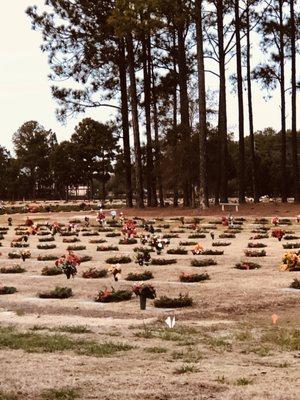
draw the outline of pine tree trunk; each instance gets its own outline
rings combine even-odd
[[[202,13],[202,0],[196,0],[196,10],[195,8],[196,24],[197,57],[198,75],[198,82],[199,104],[199,150],[200,160],[199,164],[200,188],[199,187],[200,195],[200,202],[203,198],[203,207],[209,207],[207,173],[207,130],[206,107],[205,71],[204,63],[203,40]]]
[[[152,63],[151,42],[151,38],[149,34],[147,37],[147,68],[149,80],[149,113],[150,131],[151,133],[151,114],[152,94],[151,86],[152,78]],[[158,203],[157,192],[157,179],[154,168],[153,143],[152,136],[150,133],[151,143],[151,161],[152,169],[151,173],[152,181],[152,205],[153,207],[157,207]]]
[[[127,87],[126,70],[126,65],[125,46],[122,38],[119,43],[119,65],[118,63],[119,71],[120,84],[121,98],[121,109],[122,119],[123,141],[124,160],[125,168],[126,190],[126,203],[127,207],[133,207],[132,190],[131,168],[130,145],[129,126],[128,103]]]
[[[154,73],[153,62],[151,65],[152,87],[152,92],[153,114],[153,118],[155,138],[155,169],[157,177],[158,190],[159,194],[159,205],[160,207],[164,207],[164,200],[162,180],[161,171],[160,153],[159,132],[158,114],[157,109],[157,99],[155,81],[155,77]]]
[[[219,0],[216,5],[217,13],[218,44],[219,54],[219,77],[220,81],[219,94],[219,106],[218,129],[220,137],[220,198],[221,202],[228,202],[228,157],[227,134],[227,114],[226,91],[226,83],[225,62],[224,39],[224,32],[223,9],[224,7],[223,0]]]
[[[134,55],[132,34],[130,32],[126,38],[126,42],[128,58],[128,62],[130,82],[130,90],[132,121],[132,126],[134,139],[135,159],[135,169],[136,189],[137,207],[143,208],[144,206],[143,182],[142,171],[141,150],[140,141],[139,125],[138,116],[138,106],[136,84]]]
[[[247,67],[247,81],[248,103],[249,130],[250,138],[251,162],[251,167],[252,187],[254,202],[257,203],[259,202],[259,199],[257,183],[257,169],[256,162],[255,141],[254,134],[253,111],[252,92],[251,69],[251,49],[250,26],[250,1],[248,0],[247,3],[247,8],[246,19],[247,17],[246,25],[247,47],[246,61]]]
[[[287,202],[287,187],[286,182],[287,178],[286,169],[286,112],[285,89],[285,65],[284,67],[285,59],[284,60],[285,54],[284,46],[285,46],[284,40],[285,40],[284,36],[283,7],[283,0],[279,0],[279,8],[280,30],[280,81],[281,103],[281,180],[282,202]]]
[[[153,181],[152,177],[153,173],[152,143],[151,132],[151,86],[150,77],[148,73],[148,59],[147,50],[146,37],[147,36],[143,35],[142,40],[142,51],[143,57],[142,61],[143,65],[144,91],[144,103],[146,126],[146,137],[147,141],[146,146],[146,176],[147,198],[147,203],[148,207],[153,206],[152,191]]]
[[[240,15],[239,4],[239,0],[235,0],[235,25],[236,47],[236,59],[237,81],[238,102],[238,106],[239,144],[239,203],[245,203],[245,158],[244,135],[244,114],[243,91],[243,83],[242,66],[241,43],[240,32],[241,28]]]
[[[293,181],[294,185],[293,192],[295,204],[300,202],[300,194],[299,171],[298,155],[297,134],[297,124],[296,126],[297,118],[296,120],[297,115],[296,90],[297,92],[296,77],[296,25],[295,21],[294,0],[290,0],[290,15],[291,27],[290,25],[291,33],[290,37],[291,47],[291,87],[292,85],[291,101],[292,123],[291,122],[292,138],[292,151],[293,173]]]
[[[188,75],[186,57],[185,39],[184,36],[184,25],[182,21],[179,21],[177,28],[178,42],[178,59],[180,98],[180,105],[181,127],[182,132],[183,136],[183,144],[182,148],[184,160],[183,166],[184,172],[183,188],[184,194],[184,206],[187,207],[191,206],[191,181],[190,179],[191,173],[189,156],[190,152],[190,131],[189,108],[189,102],[187,85],[188,83]]]
[[[173,155],[174,175],[173,198],[173,203],[174,207],[178,207],[179,194],[178,189],[178,178],[177,145],[178,141],[177,128],[178,123],[177,118],[178,109],[177,92],[177,71],[176,48],[176,34],[175,30],[172,31],[173,41],[173,72],[174,78],[173,101],[173,124],[174,144]]]

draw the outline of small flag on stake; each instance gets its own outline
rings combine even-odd
[[[175,321],[175,316],[170,317],[169,315],[165,321],[166,325],[170,328],[173,328],[175,325],[176,319]]]

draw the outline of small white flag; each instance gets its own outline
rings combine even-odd
[[[175,316],[170,317],[169,315],[165,321],[166,325],[170,328],[173,328],[175,325],[176,319],[175,321]]]

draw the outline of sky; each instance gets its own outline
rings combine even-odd
[[[51,94],[50,86],[54,83],[49,81],[48,76],[50,71],[47,61],[47,54],[43,54],[39,48],[42,42],[40,33],[32,30],[29,18],[25,13],[27,7],[33,5],[43,5],[45,0],[2,0],[2,8],[0,16],[0,99],[1,123],[0,144],[12,150],[12,136],[23,123],[30,120],[35,120],[42,124],[46,129],[52,129],[56,134],[59,141],[69,138],[73,132],[76,125],[86,115],[100,121],[105,121],[111,117],[111,109],[95,109],[83,115],[69,119],[65,126],[56,120],[55,109],[57,105]],[[278,92],[274,93],[272,100],[267,102],[263,99],[265,94],[258,85],[254,83],[254,92],[253,96],[254,102],[255,129],[261,129],[270,126],[278,130],[280,126],[280,101]],[[237,96],[228,89],[228,129],[237,133]],[[213,75],[207,75],[207,88],[213,92],[217,87],[217,78]],[[258,50],[253,48],[253,62],[257,61]],[[287,126],[290,127],[290,116],[287,112]],[[289,106],[289,94],[287,100]],[[246,124],[246,133],[248,129]]]

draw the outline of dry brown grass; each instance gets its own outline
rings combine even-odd
[[[224,251],[224,255],[215,257],[219,264],[202,268],[209,273],[210,280],[200,283],[184,284],[177,280],[181,272],[195,273],[200,270],[190,265],[193,256],[189,248],[188,255],[168,255],[164,251],[163,258],[177,258],[177,264],[161,266],[149,266],[155,278],[151,282],[155,286],[158,296],[165,295],[172,297],[187,293],[195,300],[192,308],[174,311],[156,310],[151,300],[147,311],[140,312],[137,297],[125,303],[96,304],[93,300],[99,289],[113,285],[116,289],[128,289],[132,284],[124,279],[130,273],[142,272],[134,262],[122,266],[121,280],[114,282],[111,276],[99,280],[86,280],[81,277],[81,272],[90,267],[104,268],[107,253],[97,252],[97,244],[89,243],[90,238],[80,235],[81,242],[86,248],[86,254],[92,256],[92,260],[79,267],[79,272],[74,280],[67,281],[64,275],[42,276],[41,271],[46,266],[52,266],[53,262],[37,262],[39,237],[29,237],[32,258],[21,264],[27,270],[22,274],[0,274],[1,284],[18,288],[18,293],[1,297],[0,323],[3,327],[0,331],[0,353],[1,357],[0,382],[0,400],[15,399],[42,400],[46,394],[54,399],[64,395],[84,400],[100,399],[105,400],[177,400],[185,398],[189,400],[298,400],[299,388],[300,332],[299,291],[284,291],[298,273],[281,272],[278,268],[284,250],[281,243],[271,238],[261,240],[268,245],[268,256],[261,260],[262,269],[243,272],[232,267],[241,260],[251,234],[253,217],[248,220],[243,229]],[[72,288],[75,297],[63,300],[39,300],[36,293],[48,290],[56,286],[67,286]],[[0,268],[12,265],[7,256],[14,233],[12,228],[2,242]],[[55,236],[56,248],[46,252],[59,256],[64,253],[68,245],[61,237]],[[134,245],[119,245],[119,255],[129,256],[134,260]],[[178,247],[181,241],[186,241],[191,231],[187,230],[171,240],[172,249]],[[74,217],[84,217],[85,213],[59,213],[60,221],[65,222]],[[176,315],[177,323],[172,330],[163,323],[167,315]],[[179,228],[182,223],[166,218],[165,223],[170,225],[166,232]],[[199,239],[205,248],[211,248],[212,241],[207,234],[205,239]],[[107,239],[109,245],[118,245],[119,237]],[[15,215],[13,219],[15,226],[26,218]],[[272,325],[271,314],[278,314],[277,325]],[[300,226],[294,223],[292,228],[299,237]],[[40,222],[48,220],[49,216],[36,215]],[[226,229],[218,224],[216,237]],[[0,225],[6,225],[6,217],[1,216]],[[102,232],[98,238],[104,238],[106,233]],[[55,221],[59,215],[50,215]],[[105,350],[102,344],[109,344]],[[120,343],[126,347],[118,347]]]

